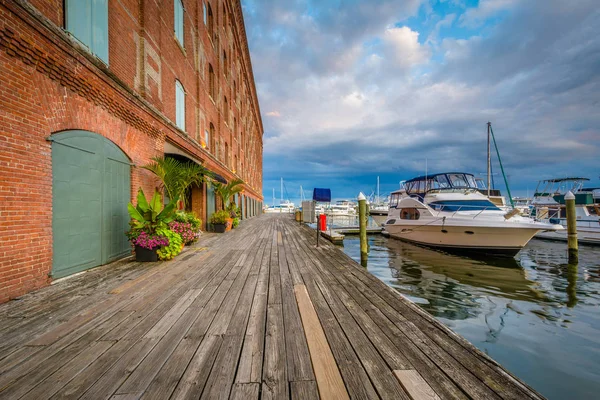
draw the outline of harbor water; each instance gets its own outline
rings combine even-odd
[[[580,246],[579,265],[567,265],[567,243],[545,241],[534,239],[513,259],[500,258],[474,259],[418,246],[373,234],[369,239],[370,249],[367,268],[370,272],[468,340],[549,399],[587,399],[598,398],[600,391],[600,247]],[[358,236],[346,236],[343,251],[360,263],[360,249]]]

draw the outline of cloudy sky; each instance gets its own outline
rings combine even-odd
[[[264,197],[270,205],[273,187],[279,199],[279,178],[283,177],[287,193],[283,196],[297,202],[300,184],[309,192],[314,187],[330,187],[334,198],[354,198],[359,191],[372,192],[380,175],[382,194],[396,189],[401,180],[428,173],[458,170],[483,175],[486,170],[486,122],[491,122],[513,195],[533,191],[538,179],[575,175],[593,178],[589,185],[600,186],[600,2],[596,0],[306,0],[242,0],[243,9],[264,126]],[[497,162],[494,167],[496,186],[505,191]]]

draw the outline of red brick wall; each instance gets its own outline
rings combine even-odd
[[[163,154],[165,139],[203,162],[205,166],[231,180],[235,176],[223,162],[200,146],[198,136],[211,121],[217,129],[217,136],[222,137],[234,148],[230,131],[222,121],[223,111],[219,101],[214,104],[207,94],[208,64],[196,63],[199,42],[203,42],[205,59],[213,64],[222,92],[231,91],[231,82],[223,78],[218,55],[211,47],[202,21],[201,2],[186,0],[185,52],[178,46],[173,33],[173,9],[171,1],[109,0],[109,64],[108,68],[81,49],[59,29],[63,22],[63,0],[0,0],[0,138],[0,303],[48,284],[52,263],[52,175],[51,144],[45,139],[53,133],[71,129],[86,130],[100,134],[117,144],[138,167]],[[175,128],[174,82],[177,77],[186,89],[186,133]],[[140,40],[143,36],[153,48],[155,57],[146,57],[147,67],[161,70],[159,83],[140,75]],[[141,186],[148,193],[158,184],[148,171],[133,167],[131,176],[132,200]],[[246,195],[260,199],[260,181],[246,184]],[[218,16],[221,9],[214,0],[213,11]],[[203,195],[195,207],[206,207]],[[253,151],[262,157],[262,141],[261,146]],[[243,116],[236,109],[237,117],[239,122]],[[238,175],[246,177],[245,171],[237,171]],[[199,70],[206,67],[205,75]],[[260,124],[260,117],[253,122]],[[250,80],[246,85],[254,87]],[[255,132],[263,132],[254,126]]]

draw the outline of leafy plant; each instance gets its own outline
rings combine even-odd
[[[227,208],[228,213],[229,212],[231,218],[239,218],[241,215],[241,211],[237,205],[231,202]]]
[[[160,260],[171,260],[182,251],[183,247],[183,240],[180,234],[174,232],[167,228],[163,226],[157,230],[157,234],[164,236],[168,239],[169,243],[168,246],[161,247],[157,251],[158,256]]]
[[[232,227],[235,228],[238,226],[240,221],[239,218],[235,217],[237,218],[233,218]]]
[[[224,210],[220,210],[212,214],[210,218],[210,223],[213,224],[226,224],[227,220],[230,218],[230,213]]]
[[[132,219],[132,231],[143,231],[150,235],[155,233],[159,227],[166,225],[175,218],[175,210],[177,198],[172,199],[163,209],[160,193],[156,190],[150,202],[148,202],[141,187],[137,196],[137,207],[130,203],[128,205],[128,211]],[[137,237],[135,233],[130,232],[128,236],[131,240],[133,236]]]
[[[204,167],[194,162],[182,162],[170,157],[154,157],[152,163],[143,166],[141,167],[155,174],[161,181],[162,187],[169,199],[180,199],[184,208],[185,206],[186,192],[192,184],[200,184],[205,181],[205,176],[211,177],[214,175]]]
[[[221,199],[223,203],[224,208],[227,209],[230,207],[230,202],[232,197],[243,190],[242,184],[245,183],[240,179],[234,179],[228,183],[224,184],[217,182],[213,182],[212,185],[214,188],[215,192]]]

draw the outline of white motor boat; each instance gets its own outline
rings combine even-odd
[[[351,202],[347,200],[340,200],[325,210],[327,215],[337,216],[338,215],[356,215],[356,205]]]
[[[523,248],[535,234],[541,231],[554,231],[564,229],[560,225],[541,222],[519,215],[518,211],[505,212],[492,203],[488,197],[479,192],[473,174],[459,172],[450,172],[419,177],[403,182],[403,188],[392,193],[385,229],[391,237],[419,244],[446,249],[513,256]]]
[[[565,199],[565,194],[569,191],[575,195],[576,224],[579,243],[600,245],[600,199],[594,195],[596,189],[583,189],[583,184],[590,180],[586,178],[574,177],[567,178],[550,179],[539,181],[533,198],[530,203],[531,213],[536,220],[561,225],[565,228],[567,227]],[[566,230],[551,232],[540,232],[534,237],[544,239],[568,241],[568,235]]]

